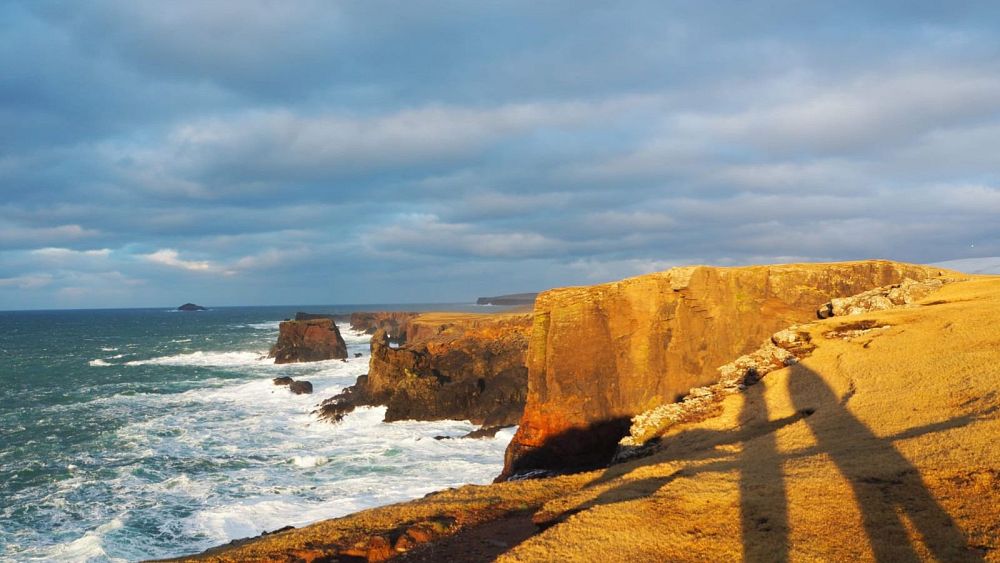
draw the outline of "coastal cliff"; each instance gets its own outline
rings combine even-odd
[[[276,364],[317,361],[333,359],[342,359],[347,357],[347,349],[346,344],[333,320],[326,318],[312,318],[308,320],[284,321],[279,324],[279,333],[278,340],[269,353],[269,357],[274,358]]]
[[[723,268],[703,266],[682,267],[602,285],[556,289],[540,294],[535,304],[533,329],[528,357],[528,398],[520,427],[508,449],[502,478],[537,470],[571,470],[607,464],[628,428],[632,417],[655,406],[676,401],[689,389],[715,381],[718,367],[756,348],[765,338],[789,325],[817,318],[818,307],[834,298],[849,296],[907,279],[921,280],[942,275],[942,269],[884,261],[782,265]]]
[[[186,560],[217,561],[325,561],[329,560],[478,561],[760,561],[817,560],[856,561],[999,561],[1000,545],[1000,451],[992,445],[1000,431],[1000,277],[961,278],[956,283],[924,285],[901,299],[896,287],[839,303],[846,316],[814,319],[777,339],[795,351],[794,341],[808,343],[808,354],[724,396],[709,414],[670,426],[650,455],[595,471],[442,491],[410,502],[382,507],[217,548]],[[881,311],[880,296],[895,306]]]
[[[530,315],[487,315],[430,313],[406,318],[404,346],[393,348],[387,328],[379,328],[372,338],[369,372],[344,392],[324,402],[319,411],[320,416],[335,421],[358,406],[371,405],[387,405],[385,421],[410,420],[466,419],[486,427],[501,427],[516,424],[523,411],[527,381],[526,355],[531,324]]]

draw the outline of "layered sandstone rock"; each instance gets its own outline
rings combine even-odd
[[[343,393],[324,402],[318,414],[334,421],[360,405],[384,405],[388,407],[385,419],[389,421],[409,419],[421,420],[464,419],[486,426],[503,426],[516,424],[523,411],[527,382],[526,354],[531,323],[529,315],[463,315],[427,314],[410,321],[408,330],[417,336],[407,337],[407,345],[397,348],[391,347],[388,333],[382,328],[372,337],[369,373]]]
[[[507,451],[503,478],[535,469],[564,470],[604,464],[613,456],[618,440],[627,434],[632,416],[682,397],[689,389],[713,383],[719,377],[716,368],[756,349],[763,340],[782,328],[815,318],[818,307],[832,299],[855,295],[876,287],[899,283],[908,278],[917,281],[940,277],[948,273],[937,268],[881,261],[824,264],[803,264],[725,268],[701,266],[684,267],[596,286],[558,289],[542,293],[536,302],[528,361],[529,377],[527,405],[519,429]]]
[[[317,361],[332,359],[341,359],[347,357],[347,351],[346,344],[333,320],[326,318],[297,321],[284,321],[279,324],[279,336],[277,342],[268,355],[274,359],[276,364]]]

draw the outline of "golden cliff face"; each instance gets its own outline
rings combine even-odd
[[[715,381],[718,367],[752,350],[771,334],[792,324],[816,319],[817,307],[833,298],[849,296],[906,279],[922,280],[952,273],[937,268],[884,261],[782,265],[723,268],[703,266],[682,267],[602,285],[557,289],[542,293],[536,301],[528,358],[529,381],[527,403],[520,427],[508,450],[503,477],[535,469],[566,469],[592,466],[608,461],[618,440],[627,433],[631,416],[658,405],[672,402],[691,388]]]

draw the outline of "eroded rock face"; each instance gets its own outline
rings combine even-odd
[[[333,359],[342,359],[347,357],[347,347],[334,322],[326,318],[298,321],[284,321],[279,324],[279,336],[277,342],[268,355],[274,359],[276,364],[317,361]]]
[[[418,420],[463,419],[487,426],[515,425],[522,415],[527,384],[526,354],[531,323],[529,315],[491,317],[451,323],[445,328],[426,329],[431,335],[398,348],[391,347],[388,333],[381,329],[372,337],[369,373],[359,378],[356,384],[339,395],[325,401],[319,412],[322,417],[336,421],[359,405],[387,405],[386,421],[411,419]]]
[[[596,286],[558,289],[542,293],[536,302],[528,360],[528,399],[518,432],[509,446],[501,479],[533,469],[575,469],[605,464],[615,451],[618,440],[628,433],[631,417],[657,406],[677,401],[690,389],[718,381],[717,367],[754,350],[777,330],[816,318],[818,307],[834,298],[852,296],[876,287],[897,284],[908,278],[918,281],[942,276],[945,272],[936,268],[882,261],[845,263],[784,265],[723,268],[700,266],[685,267]]]

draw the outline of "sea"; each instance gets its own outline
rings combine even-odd
[[[503,430],[493,439],[458,439],[477,427],[467,421],[383,422],[384,408],[361,408],[336,424],[318,420],[312,412],[320,402],[348,386],[369,367],[369,336],[338,325],[348,345],[349,359],[275,366],[265,355],[277,338],[279,322],[299,311],[339,314],[362,310],[482,310],[466,305],[370,305],[356,306],[227,307],[198,312],[179,312],[171,308],[0,312],[0,561],[130,561],[194,553],[232,540],[422,496],[433,491],[468,483],[487,484],[501,471],[504,451],[515,429]],[[279,375],[308,380],[315,386],[313,395],[294,395],[270,381]]]

